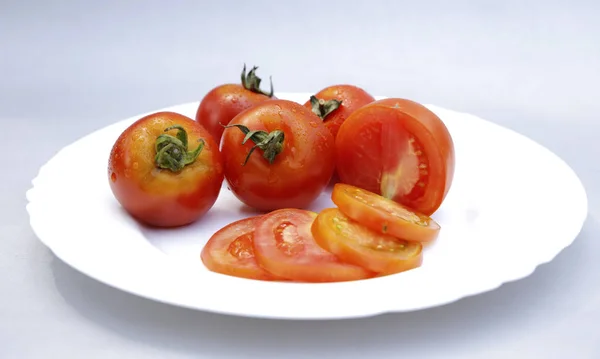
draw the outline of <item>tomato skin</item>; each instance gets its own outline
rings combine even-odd
[[[431,215],[439,208],[450,189],[454,174],[455,160],[454,146],[450,133],[441,119],[426,107],[416,102],[398,98],[389,98],[370,103],[351,114],[341,126],[336,139],[336,168],[341,182],[353,185],[384,196],[426,215]]]
[[[414,211],[398,203],[371,192],[350,185],[338,183],[334,187],[331,195],[332,200],[343,214],[374,231],[408,241],[430,242],[436,239],[440,230],[439,224],[429,217]]]
[[[253,246],[254,231],[256,222],[259,217],[255,216],[232,222],[213,234],[201,251],[201,260],[208,269],[214,272],[237,277],[251,279],[271,281],[281,279],[265,270],[259,266],[255,258]]]
[[[185,116],[171,112],[158,112],[139,119],[126,129],[118,138],[112,148],[108,164],[108,178],[111,189],[116,199],[127,212],[139,221],[151,226],[172,227],[189,224],[199,219],[213,206],[219,194],[224,177],[222,161],[217,145],[209,134],[200,124]],[[195,149],[199,144],[198,140],[203,139],[205,144],[197,159],[177,173],[156,167],[154,159],[156,153],[155,142],[158,136],[167,128],[177,124],[181,125],[187,131],[190,149]]]
[[[306,208],[322,193],[332,176],[334,168],[334,142],[333,137],[317,116],[301,105],[287,100],[271,100],[257,105],[241,113],[232,120],[231,124],[241,124],[252,130],[271,131],[280,130],[284,132],[283,148],[271,164],[263,157],[263,150],[257,149],[251,154],[246,164],[244,162],[248,153],[255,144],[250,140],[242,144],[245,135],[239,128],[233,127],[227,128],[223,134],[221,148],[223,156],[225,177],[231,190],[237,198],[248,206],[261,211],[270,211],[282,208]]]
[[[197,110],[195,120],[205,127],[212,136],[216,143],[220,143],[224,127],[239,113],[259,103],[270,100],[275,98],[246,89],[241,84],[225,84],[216,87],[207,93],[201,101]]]
[[[342,101],[341,105],[324,119],[325,124],[335,138],[341,125],[346,119],[348,116],[359,108],[376,100],[375,98],[361,88],[353,85],[345,84],[339,84],[326,87],[315,94],[316,98],[328,101],[335,100]],[[309,109],[313,108],[312,107],[310,100],[303,105]]]
[[[419,267],[422,263],[423,254],[421,243],[404,241],[391,236],[381,234],[371,230],[345,216],[338,208],[328,208],[321,211],[314,222],[312,228],[313,236],[318,244],[345,262],[354,264],[383,275],[395,274]]]
[[[293,281],[308,282],[332,282],[358,280],[371,277],[375,275],[361,267],[341,262],[337,257],[320,247],[312,236],[311,227],[318,214],[306,210],[286,208],[274,211],[264,215],[257,222],[254,237],[254,248],[256,257],[259,264],[271,273],[287,278]]]

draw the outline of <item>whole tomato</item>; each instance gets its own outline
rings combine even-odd
[[[268,211],[283,208],[305,208],[315,200],[326,186],[332,177],[335,160],[333,136],[318,117],[302,105],[286,100],[271,100],[257,105],[244,111],[234,118],[223,134],[221,148],[223,157],[225,178],[235,196],[247,205],[259,210]]]
[[[311,99],[303,105],[310,109],[323,120],[326,126],[331,132],[335,139],[340,127],[347,117],[359,108],[371,102],[375,101],[374,97],[361,88],[351,85],[343,84],[329,86],[323,89],[309,98]]]
[[[119,136],[111,150],[108,166],[108,176],[111,189],[115,197],[125,210],[138,220],[151,226],[168,227],[185,225],[196,221],[213,206],[219,194],[223,179],[223,165],[218,146],[207,131],[197,122],[185,116],[171,112],[159,112],[144,117],[136,121]]]
[[[254,105],[274,98],[273,85],[271,80],[270,92],[266,92],[260,89],[261,79],[255,74],[258,67],[254,66],[246,76],[246,66],[244,66],[241,76],[241,84],[224,84],[216,87],[206,94],[200,103],[195,118],[197,122],[204,126],[213,137],[213,138],[219,145],[224,127],[238,114],[242,111]]]

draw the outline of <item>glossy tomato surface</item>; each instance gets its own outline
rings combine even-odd
[[[214,272],[242,278],[262,280],[274,280],[281,279],[268,272],[258,265],[254,253],[254,233],[256,221],[258,217],[251,217],[230,223],[215,233],[209,240],[202,250],[201,255],[201,260],[208,269]]]
[[[342,213],[363,225],[377,232],[410,241],[430,242],[437,238],[440,231],[440,225],[428,216],[416,212],[394,201],[369,191],[350,185],[338,183],[334,186],[331,198]]]
[[[334,168],[334,141],[332,135],[317,116],[301,105],[287,100],[274,100],[256,105],[235,117],[223,134],[221,148],[223,156],[225,177],[231,190],[237,198],[247,205],[258,210],[267,211],[283,208],[306,208],[318,197],[331,179]],[[246,133],[234,124],[243,126],[253,133],[257,140],[246,139]],[[267,143],[263,150],[255,145],[262,142]]]
[[[375,275],[361,267],[341,262],[337,257],[320,247],[315,241],[311,232],[311,228],[317,214],[311,211],[296,209],[280,209],[264,215],[257,222],[254,237],[254,243],[255,253],[258,263],[269,272],[293,281],[310,282],[331,282],[357,280],[371,277]]]
[[[218,146],[207,131],[197,122],[185,116],[171,112],[158,112],[139,119],[124,131],[117,139],[111,151],[108,166],[108,177],[111,190],[123,208],[138,220],[152,226],[169,227],[185,225],[196,221],[213,206],[219,194],[223,179],[223,166]],[[202,146],[195,159],[178,170],[172,170],[158,166],[156,159],[157,153],[157,140],[170,147],[161,148],[162,163],[174,165],[187,152],[192,152]],[[165,131],[173,126],[181,126],[187,136],[187,146],[180,147],[182,131],[175,128]]]
[[[262,102],[270,100],[271,98],[263,94],[253,92],[246,89],[240,84],[224,84],[213,89],[205,95],[198,108],[196,115],[196,120],[206,128],[217,143],[220,142],[224,127],[238,114],[244,110]]]
[[[376,232],[347,217],[338,208],[328,208],[320,212],[313,224],[312,231],[315,239],[318,244],[344,261],[360,266],[382,275],[387,275],[405,271],[419,267],[422,263],[422,244],[418,242],[410,242]]]
[[[252,68],[247,75],[245,65],[242,72],[241,83],[237,84],[224,84],[216,87],[207,93],[203,98],[200,103],[195,116],[196,121],[203,125],[213,137],[216,143],[220,143],[222,134],[225,126],[238,114],[244,110],[262,102],[274,99],[272,84],[271,85],[271,92],[267,92],[260,89],[261,80],[256,74],[257,67]]]
[[[440,118],[424,106],[416,102],[398,98],[390,98],[373,102],[352,113],[341,126],[336,139],[336,168],[341,182],[353,185],[384,196],[426,215],[431,215],[438,209],[450,189],[454,174],[455,156],[453,141],[447,128]]]
[[[322,107],[313,112],[317,114],[325,115],[322,118],[326,126],[335,138],[341,125],[349,115],[359,108],[376,100],[362,88],[353,85],[345,84],[339,84],[326,87],[314,95],[316,99],[325,102],[333,100],[340,101],[339,107],[326,115],[327,109]],[[313,104],[310,99],[303,105],[312,110]]]

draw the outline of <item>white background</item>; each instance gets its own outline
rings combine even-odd
[[[599,103],[600,84],[600,3],[593,1],[324,1],[101,1],[4,1],[0,1],[0,119],[3,130],[0,187],[0,358],[358,358],[369,357],[382,358],[600,358],[600,241]],[[334,83],[354,83],[377,95],[398,96],[471,113],[519,131],[553,150],[573,167],[587,188],[590,214],[579,238],[555,259],[524,280],[507,284],[495,291],[429,310],[357,320],[314,322],[289,322],[230,317],[175,308],[132,296],[98,283],[65,265],[37,240],[27,222],[25,193],[37,171],[57,150],[91,131],[135,114],[179,103],[200,100],[209,89],[224,82],[237,82],[243,62],[260,65],[259,74],[266,80],[272,74],[276,91],[312,92]],[[531,223],[535,226],[552,226],[560,223]],[[556,211],[569,211],[556,202]]]

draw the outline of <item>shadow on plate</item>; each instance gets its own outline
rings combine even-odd
[[[581,282],[594,282],[595,274],[588,271],[586,263],[597,260],[590,248],[592,235],[600,230],[598,221],[590,217],[578,239],[552,262],[541,266],[528,278],[503,285],[498,290],[463,299],[445,306],[415,312],[387,314],[368,318],[333,321],[293,321],[244,318],[190,310],[163,304],[131,295],[98,282],[80,273],[54,257],[52,268],[58,290],[68,304],[86,318],[130,340],[143,343],[167,351],[179,351],[187,353],[203,353],[208,357],[225,357],[242,353],[246,357],[268,357],[287,352],[301,354],[309,348],[311,353],[318,351],[325,356],[346,357],[373,346],[385,352],[392,342],[394,348],[403,347],[406,354],[416,352],[433,345],[448,349],[459,346],[467,346],[473,354],[490,348],[478,348],[473,344],[498,342],[498,335],[504,333],[503,340],[512,337],[526,336],[561,319],[560,315],[582,306],[585,295],[572,295],[581,289]],[[557,313],[551,317],[547,313]]]

